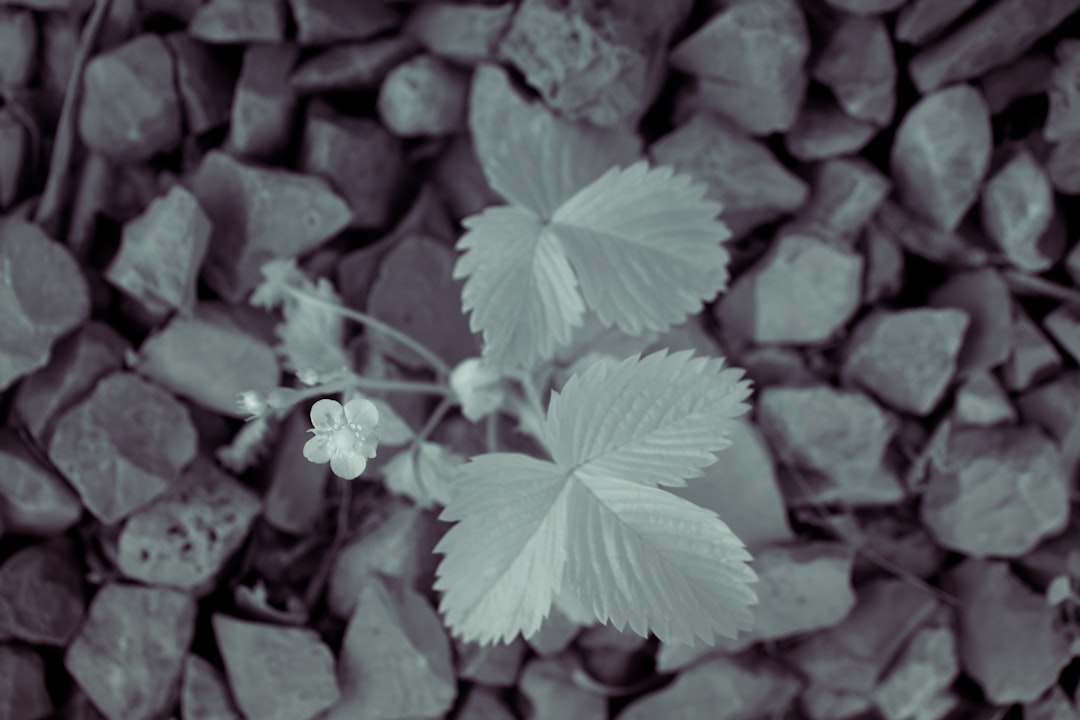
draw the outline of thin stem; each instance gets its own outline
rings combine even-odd
[[[435,383],[372,379],[359,376],[354,376],[350,381],[351,385],[367,391],[379,391],[450,396],[452,391],[445,384]]]
[[[436,428],[443,418],[456,403],[452,396],[446,396],[440,403],[432,413],[421,430],[413,440],[411,444],[414,449],[419,447],[431,434]]]
[[[488,453],[494,453],[498,451],[498,426],[497,428],[498,417],[498,413],[491,413],[486,419],[486,445]]]

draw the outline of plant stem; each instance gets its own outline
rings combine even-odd
[[[491,413],[486,419],[486,444],[488,453],[494,453],[498,451],[498,426],[497,428],[498,417],[497,413]]]
[[[436,428],[448,411],[454,406],[455,402],[452,396],[446,396],[440,403],[432,413],[423,427],[411,443],[412,448],[418,448],[430,435]]]

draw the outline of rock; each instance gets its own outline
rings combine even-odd
[[[391,70],[412,55],[416,49],[414,41],[403,36],[393,36],[364,42],[335,45],[308,59],[301,62],[290,79],[295,87],[301,94],[376,88]]]
[[[868,162],[858,157],[825,160],[814,169],[813,188],[809,200],[801,209],[794,223],[799,229],[845,249],[852,249],[861,231],[891,190],[891,182]]]
[[[1012,574],[1007,563],[968,559],[951,572],[950,578],[961,603],[958,613],[959,651],[964,671],[978,682],[989,702],[998,705],[1033,701],[1055,683],[1061,670],[1068,664],[1070,657],[1066,638],[1055,622],[1056,610]]]
[[[289,0],[298,31],[299,42],[303,45],[330,45],[336,43],[368,39],[398,25],[398,14],[392,4],[379,2],[354,2],[350,0]]]
[[[0,87],[12,88],[25,86],[30,80],[35,69],[38,47],[38,29],[33,15],[28,9],[0,7]]]
[[[409,167],[404,157],[402,143],[374,120],[341,116],[322,104],[312,104],[308,110],[298,165],[301,171],[323,177],[339,192],[349,205],[352,217],[351,226],[357,228],[384,228],[400,208],[402,195],[409,176]]]
[[[219,151],[211,151],[202,162],[191,181],[192,190],[213,224],[213,233],[203,275],[205,281],[226,300],[239,301],[262,280],[261,265],[269,259],[294,257],[318,246],[345,228],[351,219],[348,206],[324,180],[283,170],[258,167],[244,164]]]
[[[65,538],[59,538],[49,542],[30,545],[14,553],[0,567],[0,638],[13,638],[28,643],[58,647],[64,647],[70,642],[81,622],[85,607],[85,592],[82,566],[74,545]]]
[[[52,348],[56,341],[85,321],[90,313],[90,299],[86,281],[78,264],[65,247],[47,237],[39,227],[15,218],[8,218],[0,223],[0,307],[5,308],[0,318],[0,391],[7,389],[15,380],[46,365]]]
[[[1047,162],[1047,171],[1056,190],[1062,194],[1071,195],[1080,195],[1080,134],[1053,146]]]
[[[314,631],[304,628],[285,627],[247,621],[216,613],[212,619],[214,632],[224,663],[233,698],[245,717],[269,720],[291,720],[302,717],[311,718],[334,705],[341,695],[335,678],[333,654]]]
[[[931,40],[974,5],[978,0],[953,0],[949,2],[940,2],[940,0],[912,0],[901,8],[897,20],[894,34],[899,42],[917,45],[922,45]]]
[[[1054,242],[1056,236],[1047,233],[1054,213],[1054,197],[1049,177],[1032,155],[1023,150],[1006,162],[987,182],[982,190],[981,209],[982,225],[989,238],[994,241],[1009,262],[1022,271],[1040,273],[1050,269],[1061,257],[1065,250],[1063,242]]]
[[[987,252],[954,232],[939,229],[918,217],[912,212],[890,199],[886,199],[879,207],[877,214],[871,220],[870,229],[891,238],[898,246],[914,255],[938,263],[958,267],[978,267],[988,263],[989,257]]]
[[[1056,142],[1080,136],[1080,39],[1064,39],[1058,43],[1055,52],[1056,63],[1051,76],[1049,91],[1049,113],[1043,129],[1043,135],[1047,141]]]
[[[77,523],[82,513],[82,503],[69,486],[50,469],[42,466],[12,431],[0,431],[0,516],[5,532],[41,536],[63,533]]]
[[[1072,248],[1067,255],[1065,259],[1065,268],[1068,275],[1072,281],[1076,286],[1080,287],[1080,243],[1076,243]]]
[[[879,14],[889,13],[903,6],[909,0],[827,0],[828,4],[839,10],[846,12],[860,15]]]
[[[519,687],[524,706],[523,720],[590,720],[605,716],[607,702],[604,696],[580,685],[573,680],[574,669],[570,657],[556,659],[534,659],[527,664],[520,680]]]
[[[0,108],[0,210],[12,206],[21,196],[25,176],[31,160],[30,136],[23,124],[9,108]]]
[[[1043,327],[1046,331],[1075,361],[1080,362],[1080,313],[1071,309],[1066,305],[1059,305],[1044,318]]]
[[[240,418],[247,414],[237,405],[237,396],[245,391],[265,392],[278,386],[281,374],[274,349],[241,326],[240,322],[228,314],[228,307],[208,302],[199,305],[191,316],[175,316],[165,327],[148,337],[141,346],[135,368],[139,373],[175,393],[219,414]]]
[[[129,348],[127,341],[108,325],[100,321],[92,320],[75,332],[67,336],[55,346],[47,366],[20,382],[16,390],[12,408],[14,415],[36,440],[46,444],[52,432],[53,422],[60,412],[68,409],[92,389],[100,378],[122,367],[124,355]]]
[[[66,653],[65,665],[69,673],[107,718],[142,718],[157,717],[167,711],[174,703],[185,657],[195,629],[196,603],[190,596],[172,590],[108,583],[99,590],[92,601],[87,617]]]
[[[175,83],[175,63],[167,45],[159,35],[143,34],[90,60],[84,72],[82,101],[78,118],[80,138],[90,147],[119,163],[133,163],[147,160],[157,154],[171,151],[177,147],[181,139],[181,106]]]
[[[227,64],[221,61],[213,48],[194,39],[185,32],[175,32],[164,37],[175,59],[177,87],[184,114],[186,128],[189,133],[199,135],[224,124],[229,120],[236,77]]]
[[[379,116],[385,126],[396,135],[405,138],[451,134],[464,127],[468,85],[466,76],[451,66],[431,55],[419,55],[401,63],[388,73],[381,86],[377,103]]]
[[[1012,348],[1014,303],[1009,288],[999,273],[989,267],[977,270],[957,273],[930,294],[928,305],[937,308],[953,308],[964,312],[969,320],[961,348],[956,360],[957,374],[962,377],[999,367],[1008,357]]]
[[[494,59],[498,44],[509,24],[514,10],[514,4],[510,2],[494,5],[465,5],[440,0],[419,5],[411,12],[404,28],[405,34],[416,39],[424,49],[433,54],[461,64],[472,64]]]
[[[1010,355],[1003,368],[1003,378],[1008,389],[1015,392],[1024,390],[1056,373],[1062,364],[1061,356],[1055,347],[1023,310],[1017,308],[1013,315],[1013,339]]]
[[[978,196],[980,185],[989,166],[992,140],[988,108],[977,90],[967,85],[959,85],[925,96],[909,110],[901,122],[891,150],[890,165],[899,195],[906,205],[927,220],[944,230],[954,230]]]
[[[285,37],[287,11],[284,0],[208,0],[199,9],[191,20],[188,30],[195,39],[214,44],[269,43],[280,43]]]
[[[672,67],[698,77],[701,104],[729,118],[750,135],[764,135],[790,129],[796,120],[808,82],[804,66],[810,51],[810,40],[803,11],[794,0],[740,1],[728,4],[673,50],[670,59]]]
[[[980,77],[979,84],[992,115],[1001,114],[1016,100],[1046,92],[1053,65],[1049,57],[1040,52],[1032,51],[1010,64],[995,69]]]
[[[24,720],[51,717],[55,710],[46,685],[46,668],[43,659],[35,651],[15,645],[0,644],[0,720]]]
[[[858,152],[869,143],[878,130],[872,123],[856,119],[847,114],[832,100],[811,94],[803,105],[795,124],[784,138],[786,149],[797,159],[808,162],[842,156]]]
[[[628,688],[646,680],[653,673],[652,660],[654,652],[647,639],[627,628],[619,631],[610,625],[595,625],[583,631],[576,641],[576,646],[581,659],[581,668],[588,678],[610,688]]]
[[[226,145],[232,153],[250,158],[275,159],[283,155],[291,143],[298,95],[291,83],[291,74],[299,58],[299,48],[290,44],[252,44],[246,48],[232,103],[230,127]]]
[[[318,519],[322,516],[329,466],[310,462],[303,455],[302,448],[310,436],[311,422],[305,409],[298,409],[290,414],[275,442],[276,448],[274,460],[270,466],[270,477],[263,500],[265,507],[262,515],[268,524],[281,531],[295,535],[304,535],[313,530]]]
[[[1052,438],[1058,442],[1065,454],[1066,447],[1070,442],[1080,438],[1074,438],[1080,430],[1080,420],[1075,411],[1076,403],[1080,401],[1080,372],[1071,369],[1057,375],[1054,379],[1024,392],[1017,400],[1021,415],[1025,422],[1037,424],[1049,433]]]
[[[862,563],[869,566],[876,572],[879,568],[877,562],[883,560],[919,578],[928,578],[935,574],[946,559],[946,552],[937,546],[929,533],[916,519],[899,518],[894,508],[882,508],[879,513],[862,518],[856,523],[850,536],[840,531],[840,536],[848,541],[850,546],[860,548],[852,573],[857,578],[863,571]],[[840,530],[841,526],[837,518],[831,523],[835,529]],[[876,560],[865,559],[872,552]]]
[[[139,217],[125,224],[120,249],[105,272],[106,279],[132,297],[153,318],[162,319],[174,310],[190,310],[195,303],[197,277],[210,240],[211,224],[194,196],[180,185],[174,185],[166,195],[153,201]]]
[[[884,21],[878,17],[854,15],[843,19],[836,27],[813,67],[812,77],[831,89],[841,108],[851,116],[884,127],[891,122],[895,111],[897,70],[891,41]]]
[[[982,371],[970,376],[956,391],[954,417],[959,424],[969,425],[988,426],[1016,422],[1017,415],[1009,397],[994,375],[986,371]]]
[[[920,416],[928,415],[942,398],[956,371],[957,358],[970,322],[968,315],[961,310],[947,308],[943,309],[913,309],[894,311],[878,311],[861,320],[849,336],[841,372],[845,380],[866,389],[898,410]]]
[[[758,421],[779,459],[814,475],[807,481],[813,484],[814,500],[825,503],[840,501],[850,504],[878,504],[895,502],[903,497],[903,491],[895,474],[884,465],[885,452],[896,430],[896,423],[862,393],[819,386],[802,388],[786,387],[770,387],[761,392],[758,405]]]
[[[872,305],[883,299],[894,297],[900,292],[904,285],[905,260],[904,254],[900,246],[887,235],[879,225],[872,224],[863,232],[863,245],[862,249],[865,259],[864,279],[862,296],[864,304]]]
[[[954,429],[950,435],[945,456],[941,462],[931,462],[929,480],[921,506],[922,520],[943,546],[976,557],[996,556],[1017,557],[1031,550],[1041,540],[1063,529],[1068,517],[1068,494],[1059,451],[1051,441],[1033,426]]]
[[[656,94],[666,70],[664,51],[672,36],[686,18],[692,3],[682,0],[658,4],[643,4],[630,0],[603,2],[596,0],[524,0],[517,9],[499,46],[499,58],[514,65],[550,108],[572,121],[587,121],[598,126],[611,126],[623,123],[631,124],[641,116]]]
[[[782,236],[764,257],[749,270],[738,276],[729,291],[722,296],[715,310],[716,317],[726,331],[733,331],[756,343],[812,344],[826,341],[844,326],[859,307],[864,261],[858,254],[834,247],[809,235],[794,233]]]
[[[445,714],[454,702],[457,692],[449,642],[439,617],[425,598],[414,591],[378,578],[365,585],[345,634],[339,665],[343,696],[326,720],[366,717],[378,718],[435,717]]]
[[[157,499],[154,503],[130,516],[124,524],[117,542],[117,567],[127,577],[150,585],[170,587],[200,594],[210,589],[217,574],[244,541],[251,526],[261,509],[261,502],[253,492],[206,460],[196,460],[185,473],[183,483]]]
[[[818,383],[818,378],[807,366],[805,359],[798,349],[785,346],[766,345],[752,348],[738,355],[738,365],[746,371],[747,378],[758,388],[775,385],[803,386]]]
[[[743,236],[756,226],[770,222],[801,207],[808,196],[808,185],[783,166],[765,145],[743,135],[726,122],[704,113],[697,113],[688,121],[652,145],[650,152],[654,163],[673,166],[676,171],[689,173],[708,186],[708,198],[722,203],[724,220],[735,238]]]
[[[1080,709],[1064,690],[1058,685],[1054,685],[1037,701],[1024,706],[1023,711],[1025,720],[1074,720],[1080,712]]]
[[[166,392],[128,372],[116,372],[99,381],[91,394],[59,419],[48,447],[49,458],[72,484],[91,513],[107,525],[117,522],[163,493],[178,480],[182,469],[195,457],[197,441],[195,430],[186,408]]]
[[[748,720],[759,717],[782,716],[800,691],[802,683],[796,675],[777,662],[757,656],[743,656],[737,657],[716,657],[696,665],[678,675],[675,681],[661,690],[650,693],[632,702],[617,715],[617,720],[646,720],[653,718],[709,717],[715,720]]]
[[[978,15],[942,39],[922,50],[911,59],[909,72],[919,92],[926,93],[956,82],[976,77],[996,67],[1007,64],[1019,57],[1040,38],[1055,28],[1066,18],[1080,8],[1080,0],[999,0]]]
[[[459,133],[448,145],[439,158],[433,172],[433,178],[453,215],[459,220],[479,212],[492,205],[497,205],[503,202],[499,195],[490,188],[479,161],[469,133]]]
[[[456,639],[456,673],[459,678],[491,687],[511,687],[515,685],[527,650],[525,643],[519,635],[510,643],[496,643],[488,645],[480,645],[474,642],[466,642]]]
[[[949,625],[939,624],[921,628],[913,636],[888,675],[873,693],[874,702],[887,720],[902,720],[926,715],[925,711],[935,705],[953,683],[959,671],[955,633]]]
[[[182,712],[182,720],[243,720],[231,696],[224,675],[208,662],[198,655],[190,654],[185,658],[180,701]]]
[[[482,686],[474,686],[468,695],[455,716],[456,720],[515,720],[516,717],[499,698],[496,693]]]

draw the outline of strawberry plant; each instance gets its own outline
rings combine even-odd
[[[428,506],[443,506],[441,519],[455,523],[435,548],[442,557],[434,583],[448,628],[465,639],[486,643],[533,635],[555,605],[574,616],[679,643],[707,642],[751,627],[754,577],[744,545],[715,514],[665,490],[701,476],[728,444],[733,421],[748,410],[749,383],[717,357],[696,357],[689,351],[614,356],[582,346],[581,337],[590,327],[625,339],[655,337],[701,310],[727,283],[726,227],[718,220],[720,209],[690,177],[626,156],[625,145],[542,112],[531,124],[516,128],[480,158],[490,186],[509,202],[465,219],[454,277],[463,280],[462,308],[483,340],[482,355],[451,368],[421,343],[366,314],[343,307],[326,281],[315,283],[289,262],[270,263],[252,302],[283,310],[278,349],[302,385],[264,397],[245,394],[240,403],[257,422],[303,401],[343,392],[343,403],[320,398],[311,409],[314,436],[304,451],[313,462],[329,462],[339,478],[356,478],[383,441],[384,425],[404,426],[387,404],[364,395],[371,391],[420,392],[442,398],[423,429],[393,432],[399,451],[384,468],[387,486]],[[385,380],[352,371],[342,345],[341,319],[351,319],[424,357],[437,379],[430,383]],[[470,421],[487,423],[489,451],[464,461],[427,439],[454,406]],[[548,456],[499,451],[496,425],[509,416]],[[571,365],[568,379],[543,398],[563,362]]]

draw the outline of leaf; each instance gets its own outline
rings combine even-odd
[[[460,466],[464,463],[464,458],[435,443],[423,442],[417,448],[404,450],[396,455],[389,461],[384,469],[385,482],[388,489],[397,494],[407,496],[424,509],[447,505],[450,495],[450,484]]]
[[[276,333],[279,339],[277,349],[287,368],[293,371],[314,371],[318,373],[331,373],[350,366],[350,362],[343,343],[343,316],[331,308],[301,299],[291,298],[283,305],[283,322],[277,326]],[[328,280],[320,279],[317,284],[310,283],[305,290],[335,304],[341,303]]]

